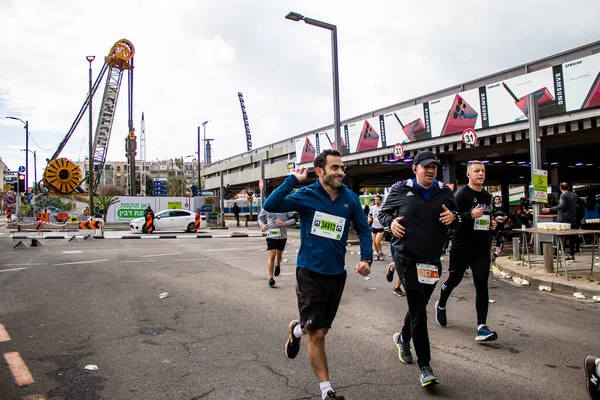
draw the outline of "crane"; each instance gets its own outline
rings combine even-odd
[[[89,107],[90,101],[102,82],[104,75],[108,74],[106,81],[93,142],[93,150],[94,182],[88,182],[89,191],[95,192],[99,184],[104,167],[119,93],[124,70],[128,70],[128,86],[129,138],[135,138],[133,131],[133,58],[135,51],[133,44],[125,39],[121,39],[112,46],[100,72],[93,86],[70,129],[58,146],[52,157],[48,159],[48,165],[45,170],[43,179],[44,185],[47,189],[57,194],[69,194],[75,192],[79,187],[82,181],[81,169],[74,163],[66,158],[60,158],[59,156]],[[90,180],[87,174],[85,179]]]

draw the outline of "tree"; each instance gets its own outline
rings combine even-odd
[[[187,185],[186,185],[185,181],[181,176],[177,175],[170,175],[167,179],[167,185],[168,195],[173,197],[180,196],[185,196],[185,190]]]
[[[98,196],[94,198],[100,205],[103,211],[103,216],[105,222],[106,218],[109,208],[120,201],[119,197],[111,196]]]
[[[124,191],[120,188],[114,185],[101,185],[99,189],[99,194],[102,196],[114,196],[125,195]]]

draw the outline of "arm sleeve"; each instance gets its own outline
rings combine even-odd
[[[293,212],[290,212],[287,214],[288,220],[284,223],[288,226],[294,225],[296,223],[296,219],[294,216]]]
[[[359,239],[360,246],[361,260],[372,260],[373,256],[372,243],[372,239],[369,227],[365,216],[359,201],[357,197],[354,204],[353,220],[354,224],[354,228],[358,235]]]
[[[452,195],[451,190],[449,194],[450,206],[447,208],[451,211],[455,212],[456,213],[454,214],[459,216],[459,218],[455,218],[453,222],[448,226],[453,229],[459,228],[457,227],[465,221],[461,218],[463,218],[456,201],[455,196]],[[467,214],[469,214],[468,218],[471,218],[470,212]]]
[[[452,197],[454,197],[453,201],[454,205],[457,208],[453,209],[449,207],[448,208],[453,211],[458,211],[458,213],[460,213],[461,218],[463,222],[470,221],[472,220],[471,214],[471,210],[465,211],[464,212],[460,210],[459,205],[461,202],[463,198],[465,192],[463,191],[459,191]]]
[[[300,181],[293,175],[289,175],[279,187],[274,191],[271,194],[266,200],[263,206],[266,211],[274,213],[279,212],[279,213],[292,211],[296,211],[299,209],[300,205],[297,200],[298,198],[291,193],[295,186]]]
[[[389,228],[396,216],[396,211],[399,206],[401,202],[400,190],[399,188],[401,183],[399,182],[393,185],[380,210],[378,214],[379,223],[380,222],[384,228],[388,227]]]
[[[550,208],[550,211],[553,212],[562,211],[566,206],[566,194],[564,193],[560,196],[559,200],[559,204],[557,206]]]
[[[265,210],[264,207],[259,214],[258,217],[258,223],[261,228],[267,223],[268,219],[268,214]]]

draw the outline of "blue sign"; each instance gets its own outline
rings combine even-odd
[[[26,170],[25,166],[19,166],[18,171],[19,173],[23,174],[27,171]]]
[[[12,197],[7,197],[6,201],[8,205],[9,204],[13,204],[14,200]]]

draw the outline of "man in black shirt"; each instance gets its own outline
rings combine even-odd
[[[459,285],[467,268],[471,267],[476,294],[477,328],[476,341],[492,341],[497,339],[497,333],[490,330],[486,323],[489,302],[488,283],[490,267],[490,230],[496,230],[496,222],[491,216],[491,195],[482,187],[485,180],[485,165],[479,161],[471,161],[467,168],[468,185],[463,187],[456,192],[455,197],[462,219],[462,223],[456,231],[452,240],[452,246],[450,251],[449,276],[441,288],[441,293],[439,301],[435,303],[436,313],[436,320],[440,326],[447,326],[446,306],[453,289]]]
[[[393,334],[394,343],[398,348],[398,355],[401,362],[407,364],[413,362],[409,343],[412,339],[418,359],[420,383],[424,386],[440,383],[430,367],[430,346],[428,334],[426,306],[434,290],[442,270],[440,257],[447,238],[448,226],[456,226],[461,219],[450,189],[436,179],[437,169],[440,164],[433,152],[424,151],[417,154],[413,161],[413,168],[416,178],[396,183],[392,187],[378,215],[381,225],[390,228],[393,235],[392,244],[395,248],[394,262],[398,276],[402,279],[408,304],[408,309],[401,332]]]
[[[577,228],[577,210],[578,204],[583,205],[583,202],[577,194],[569,191],[569,186],[568,182],[561,182],[559,187],[561,192],[561,195],[559,199],[559,204],[555,207],[542,209],[542,213],[558,212],[557,222],[570,223],[572,228]],[[578,235],[569,235],[567,238],[569,242],[569,246],[570,256],[566,257],[566,260],[575,260],[575,252],[579,239]]]

